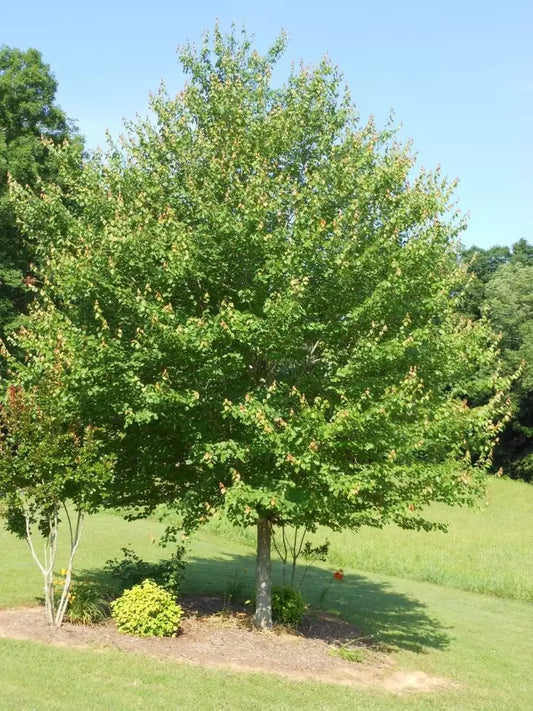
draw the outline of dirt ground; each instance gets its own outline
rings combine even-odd
[[[299,630],[294,632],[278,629],[265,633],[253,629],[249,615],[241,608],[226,609],[219,598],[204,596],[185,596],[179,600],[186,613],[181,623],[179,634],[174,638],[142,638],[118,632],[111,620],[94,626],[65,624],[59,629],[48,626],[43,608],[35,607],[0,610],[0,637],[32,640],[56,646],[100,649],[110,648],[209,667],[245,672],[273,673],[294,680],[310,680],[347,685],[378,686],[397,693],[435,691],[448,689],[455,685],[450,680],[429,676],[421,671],[395,671],[393,656],[372,646],[353,625],[326,613],[306,616]],[[339,657],[338,651],[340,647],[357,650],[362,661],[355,662]]]

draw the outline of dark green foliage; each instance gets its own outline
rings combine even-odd
[[[146,579],[150,579],[177,598],[180,593],[185,565],[183,558],[186,549],[179,546],[170,559],[162,560],[155,563],[150,563],[143,560],[132,550],[125,547],[121,549],[124,557],[107,560],[105,566],[105,572],[112,577],[122,591],[140,583]]]
[[[470,264],[470,269],[474,276],[465,293],[461,305],[462,310],[473,318],[488,317],[497,333],[501,335],[500,347],[507,374],[520,372],[512,387],[512,418],[501,435],[494,457],[494,470],[502,469],[504,474],[530,482],[533,476],[533,245],[522,239],[510,248],[498,246],[485,250],[475,247],[462,251],[462,259]],[[470,394],[474,400],[484,397],[474,383]]]
[[[177,632],[182,614],[181,607],[175,603],[173,596],[153,581],[146,580],[124,592],[122,596],[111,603],[112,616],[116,623],[119,630],[140,636],[174,636]]]
[[[523,447],[519,449],[520,438],[515,438],[513,444],[518,455],[512,461],[511,475],[529,482],[533,482],[533,459],[532,442],[533,436],[532,429],[530,426],[529,431],[529,436],[526,441],[526,436],[523,437]]]
[[[19,312],[24,310],[31,296],[31,287],[34,279],[31,273],[30,262],[34,257],[30,248],[24,241],[16,225],[14,213],[8,199],[8,176],[22,184],[35,188],[39,179],[54,180],[58,177],[56,167],[50,155],[49,146],[42,142],[43,138],[56,145],[68,138],[78,140],[75,129],[55,100],[57,84],[48,64],[44,63],[40,52],[35,49],[24,51],[4,46],[0,48],[0,339]]]
[[[112,476],[113,462],[103,451],[101,433],[94,428],[67,421],[62,418],[59,382],[42,383],[43,388],[26,391],[20,386],[10,385],[4,396],[4,402],[0,409],[0,496],[6,505],[5,523],[9,531],[22,538],[27,538],[27,524],[31,527],[36,526],[43,537],[49,537],[53,526],[57,524],[60,517],[66,519],[66,506],[69,502],[75,510],[84,513],[96,510],[105,498],[105,488]]]
[[[274,621],[280,624],[295,626],[299,625],[307,608],[307,605],[301,593],[288,586],[272,587],[272,616]]]
[[[533,265],[533,247],[525,239],[521,239],[510,247],[498,245],[485,249],[474,246],[460,249],[460,259],[462,263],[468,265],[468,269],[473,278],[461,296],[460,305],[462,311],[473,318],[478,318],[482,315],[484,302],[492,289],[488,284],[500,268],[509,265]]]

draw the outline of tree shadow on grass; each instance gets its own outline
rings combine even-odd
[[[430,612],[427,605],[413,597],[401,593],[390,584],[371,580],[362,575],[349,574],[341,581],[330,587],[318,608],[339,614],[341,618],[349,621],[358,626],[369,640],[384,646],[419,652],[423,652],[429,649],[446,649],[450,642],[450,637],[445,626]]]
[[[425,604],[414,598],[397,591],[391,584],[373,581],[362,575],[348,574],[339,582],[329,572],[316,566],[310,566],[300,590],[311,608],[337,614],[343,619],[357,626],[365,638],[382,645],[419,652],[429,648],[445,649],[451,640],[445,628],[430,612]],[[254,556],[228,555],[221,559],[190,558],[186,573],[187,582],[183,589],[192,592],[207,592],[238,596],[253,596]],[[281,564],[273,563],[273,585],[282,584]]]
[[[337,615],[358,628],[362,641],[388,647],[420,652],[430,649],[444,649],[449,645],[450,638],[445,627],[432,615],[425,604],[396,590],[390,583],[377,582],[358,574],[346,574],[341,581],[334,579],[330,572],[312,565],[308,570],[301,588],[301,592],[313,611],[320,610]],[[182,592],[186,594],[205,594],[222,597],[225,602],[242,602],[253,597],[255,562],[254,555],[221,554],[210,557],[189,557]],[[105,587],[112,588],[113,581],[104,570],[83,571],[83,577]],[[273,585],[282,585],[282,567],[274,561],[273,566]],[[322,637],[324,625],[306,627],[305,635]]]

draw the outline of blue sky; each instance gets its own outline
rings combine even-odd
[[[27,0],[18,4],[4,2],[0,16],[0,44],[26,49],[32,45],[41,51],[59,82],[58,100],[68,115],[75,119],[90,148],[103,143],[106,128],[115,136],[121,131],[122,118],[146,113],[149,92],[157,89],[162,78],[173,92],[184,82],[177,64],[176,47],[188,40],[196,41],[218,18],[224,30],[233,22],[246,27],[260,50],[266,48],[283,27],[289,33],[289,47],[278,73],[281,78],[295,61],[315,62],[326,52],[342,70],[363,120],[372,113],[381,127],[392,109],[402,127],[400,137],[413,140],[420,164],[430,169],[440,164],[445,175],[461,180],[456,192],[461,209],[470,214],[468,230],[463,235],[464,243],[486,247],[496,244],[509,244],[523,237],[533,243],[533,3],[520,0],[504,2],[469,0],[435,3],[430,0],[383,0],[375,5],[357,0],[273,0],[257,3],[243,1],[183,3],[178,0],[64,2]]]

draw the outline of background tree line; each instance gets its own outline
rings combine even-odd
[[[8,175],[17,182],[35,189],[39,179],[58,180],[57,170],[49,149],[50,144],[58,144],[67,139],[82,142],[74,124],[56,103],[57,82],[38,50],[32,48],[25,51],[4,46],[0,48],[0,339],[5,336],[7,330],[15,327],[18,315],[24,311],[30,297],[33,278],[32,263],[36,257],[30,245],[21,235],[8,194]]]
[[[510,246],[494,246],[484,250],[478,247],[463,248],[460,256],[462,261],[468,265],[473,277],[464,295],[461,307],[467,315],[474,319],[489,318],[496,333],[501,334],[500,346],[503,360],[508,373],[521,372],[512,388],[512,417],[500,437],[500,441],[495,451],[494,470],[502,469],[505,475],[529,481],[533,479],[533,245],[522,239]]]

